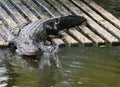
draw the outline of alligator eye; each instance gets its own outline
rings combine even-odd
[[[28,42],[24,42],[24,44],[29,45],[29,43]]]

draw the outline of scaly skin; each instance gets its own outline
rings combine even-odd
[[[38,51],[42,51],[42,50],[44,46],[44,44],[41,45],[41,46],[40,45],[39,47],[40,43],[44,42],[49,34],[52,34],[57,35],[59,31],[64,29],[68,29],[72,27],[74,27],[80,25],[84,22],[86,22],[86,19],[84,17],[78,16],[64,16],[66,17],[51,18],[45,19],[41,19],[33,22],[25,26],[25,27],[21,29],[18,35],[15,39],[10,41],[10,45],[12,43],[17,48],[16,51],[19,55],[27,55],[29,56],[36,55],[40,52]],[[43,45],[43,47],[42,46]]]

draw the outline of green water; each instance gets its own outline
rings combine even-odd
[[[56,68],[53,64],[51,67],[45,66],[44,66],[43,70],[39,68],[39,66],[40,60],[28,58],[21,58],[11,52],[11,51],[4,49],[0,51],[0,87],[120,87],[120,47],[111,47],[99,48],[95,47],[87,48],[82,47],[76,48],[67,47],[65,48],[61,48],[60,51],[59,55],[58,55],[61,62],[61,68]]]

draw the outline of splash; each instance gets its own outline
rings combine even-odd
[[[42,52],[41,59],[39,67],[40,67],[42,70],[45,65],[50,66],[51,66],[51,60],[53,60],[56,65],[56,67],[60,67],[60,62],[58,56],[59,49],[59,45],[52,45],[48,46],[40,45],[42,47],[40,47]]]

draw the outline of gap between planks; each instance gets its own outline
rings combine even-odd
[[[120,20],[118,19],[110,13],[103,8],[96,4],[96,3],[92,1],[88,2],[90,3],[84,2],[88,4],[86,5],[88,5],[100,15],[104,17],[105,19],[109,21],[114,25],[120,29]]]
[[[118,29],[114,26],[108,21],[104,19],[104,18],[99,15],[89,7],[85,4],[83,2],[79,1],[79,3],[78,3],[73,0],[70,1],[73,1],[78,7],[79,5],[79,8],[87,14],[93,19],[97,22],[99,23],[97,24],[99,24],[105,28],[105,29],[113,34],[118,38],[120,39],[120,30]]]
[[[60,31],[59,33],[63,38],[66,43],[70,46],[75,46],[79,44],[76,40],[65,32],[64,31]]]
[[[78,15],[83,16],[86,18],[89,25],[93,30],[96,31],[100,36],[104,38],[105,40],[107,40],[110,44],[112,44],[112,45],[119,45],[120,44],[120,41],[115,37],[113,35],[106,31],[106,29],[102,27],[93,20],[93,19],[90,18],[89,16],[84,13],[81,13],[80,9],[79,9],[80,7],[79,7],[79,4],[76,2],[72,0],[69,0],[72,1],[73,4],[74,4],[74,6],[72,6],[72,8],[71,8],[71,6],[68,7],[71,8],[71,9],[74,13]],[[74,7],[75,9],[74,10],[72,9]],[[75,7],[76,5],[77,7]]]

